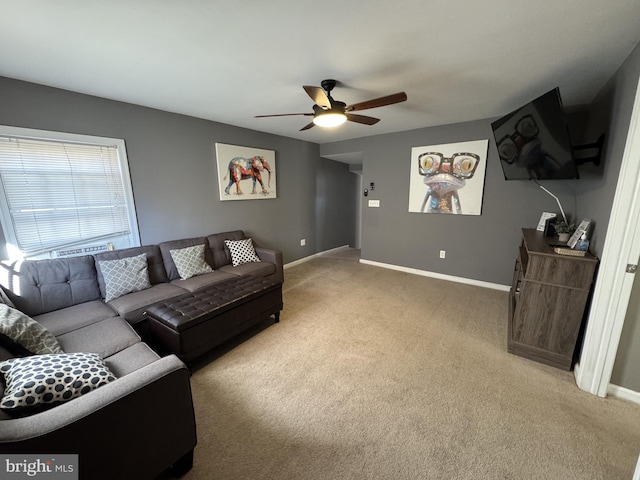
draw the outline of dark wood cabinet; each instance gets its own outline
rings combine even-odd
[[[509,300],[508,352],[558,368],[570,370],[577,341],[594,277],[598,259],[589,253],[582,257],[557,254],[542,232],[532,229],[523,229],[523,238],[516,261],[512,285]]]

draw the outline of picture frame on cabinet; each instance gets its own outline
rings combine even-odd
[[[588,232],[591,222],[590,220],[584,219],[577,228],[572,235],[569,240],[567,244],[570,248],[574,248],[580,239],[583,234]]]

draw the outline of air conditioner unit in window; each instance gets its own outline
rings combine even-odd
[[[113,243],[104,243],[106,244],[92,245],[88,245],[75,247],[71,247],[66,249],[54,251],[52,256],[55,258],[63,258],[79,256],[84,255],[90,255],[111,250],[113,250]]]

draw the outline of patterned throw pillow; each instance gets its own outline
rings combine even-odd
[[[115,260],[102,261],[98,262],[104,279],[106,289],[105,302],[112,300],[128,293],[144,290],[151,287],[149,278],[146,252],[139,255]]]
[[[13,358],[0,363],[0,373],[4,376],[6,384],[4,395],[0,401],[0,408],[7,410],[65,402],[89,392],[116,379],[99,355],[91,353],[58,354],[40,355],[23,358]]]
[[[4,335],[10,340],[23,347],[30,353],[38,355],[41,354],[64,353],[57,340],[45,327],[22,312],[0,302],[0,336]],[[16,352],[7,342],[2,344],[15,354],[24,354],[23,351]]]
[[[205,244],[178,249],[170,250],[170,253],[181,279],[185,280],[194,276],[206,273],[210,273],[214,271],[205,260]]]
[[[256,262],[262,262],[255,252],[251,237],[243,240],[225,240],[225,244],[230,250],[233,266],[238,266],[245,263]]]

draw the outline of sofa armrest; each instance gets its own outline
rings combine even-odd
[[[79,455],[79,469],[82,478],[153,478],[192,451],[196,443],[195,421],[188,368],[175,356],[171,355],[160,359],[72,401],[30,416],[2,421],[0,427],[0,450],[6,453],[26,453],[53,454],[70,453]]]
[[[268,262],[272,263],[276,265],[276,280],[281,283],[285,282],[284,281],[283,264],[283,256],[281,251],[273,249],[269,249],[261,247],[255,247],[256,253],[261,260],[261,261]]]

